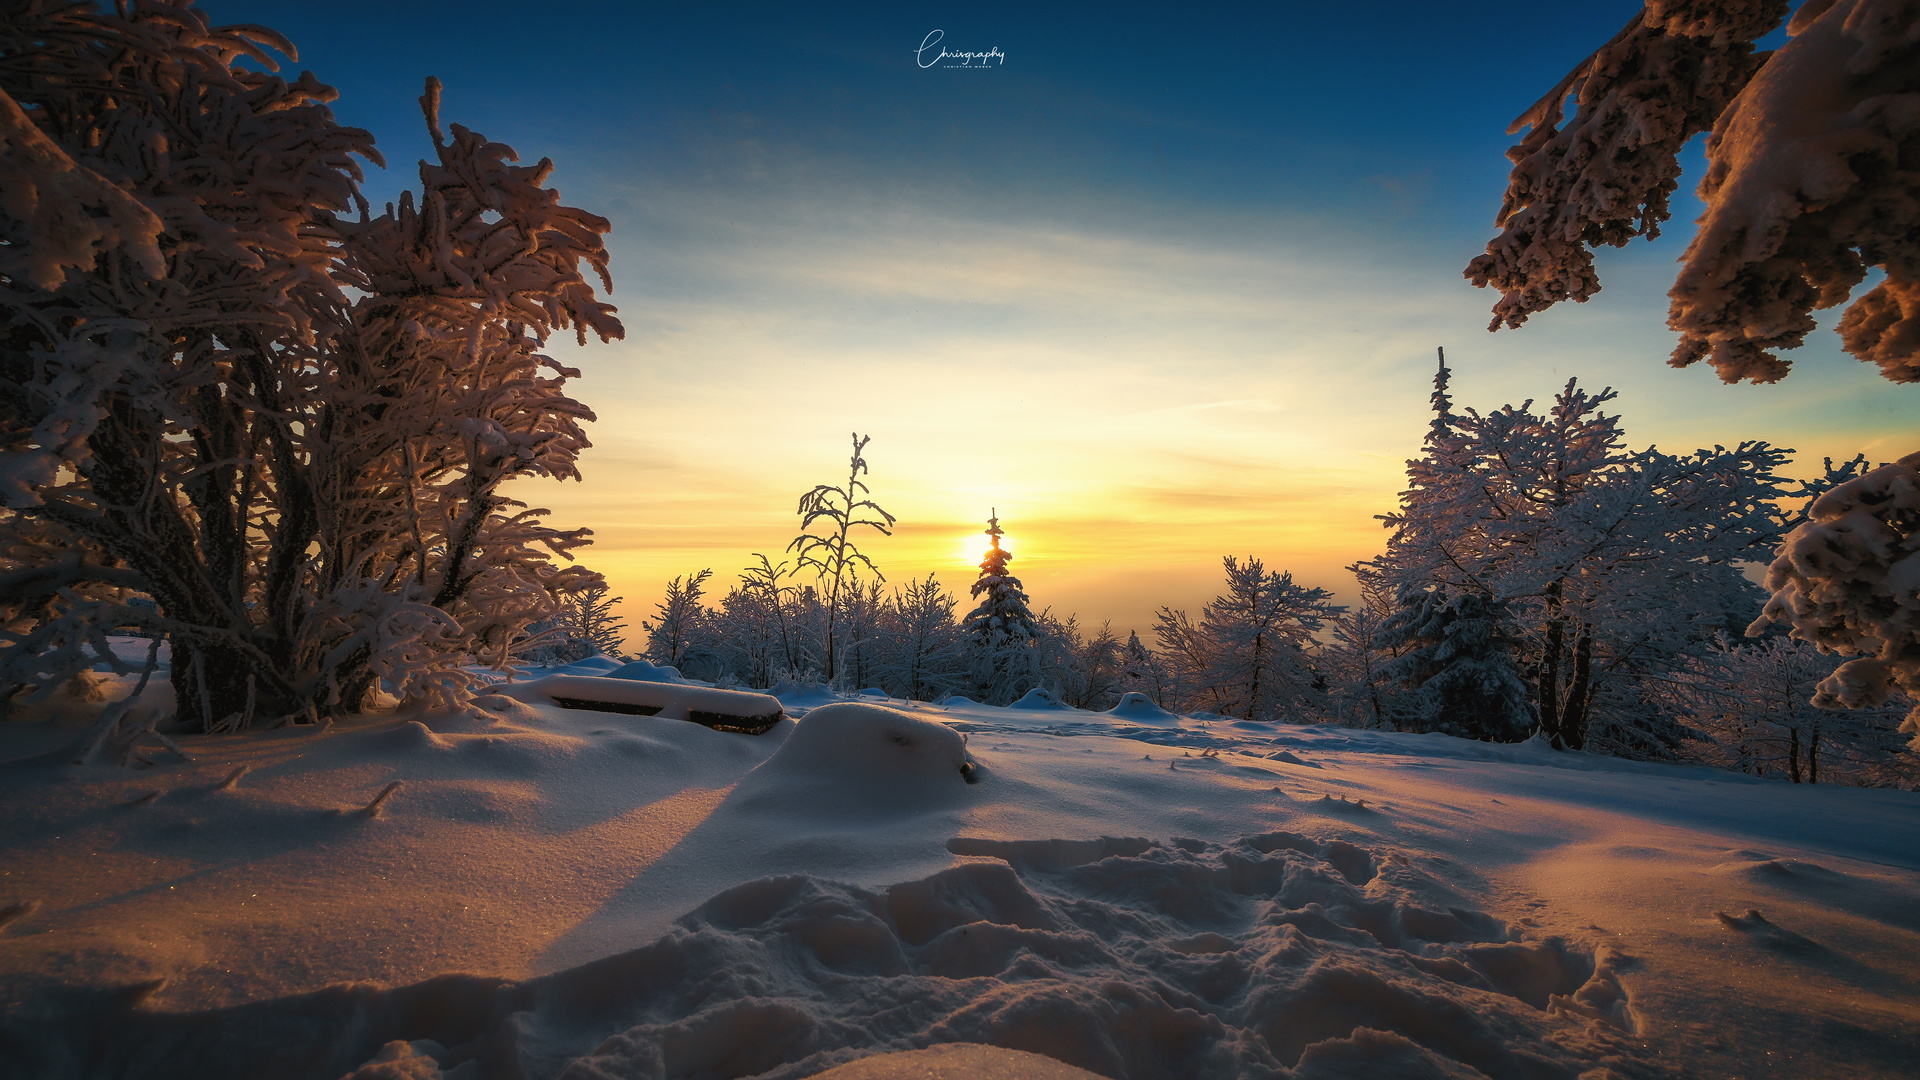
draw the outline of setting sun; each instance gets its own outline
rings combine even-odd
[[[955,551],[956,557],[971,565],[978,565],[984,558],[991,545],[983,530],[977,530],[969,533],[959,541]],[[1018,549],[1018,544],[1010,535],[1003,532],[1000,538],[1000,545],[1003,550],[1013,552]]]

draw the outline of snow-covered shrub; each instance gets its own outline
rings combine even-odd
[[[1036,648],[1041,687],[1064,704],[1076,708],[1100,711],[1112,707],[1122,697],[1127,663],[1126,647],[1105,623],[1091,635],[1082,633],[1076,615],[1058,619],[1047,610],[1037,617],[1039,636]]]
[[[551,557],[586,543],[585,530],[556,531],[499,490],[513,476],[573,477],[590,411],[564,393],[570,371],[536,351],[555,330],[619,337],[622,327],[579,272],[583,262],[606,281],[605,220],[562,204],[546,183],[552,163],[517,166],[511,149],[454,125],[451,141],[440,132],[436,81],[422,100],[438,161],[421,165],[422,190],[373,217],[359,192],[359,158],[380,162],[367,132],[338,125],[327,106],[335,92],[306,73],[291,83],[272,72],[293,46],[263,27],[214,28],[198,9],[159,0],[98,12],[90,4],[31,0],[0,19],[0,302],[8,347],[0,351],[0,544],[6,552],[0,675],[7,683],[61,681],[75,664],[113,661],[99,644],[102,627],[131,625],[168,636],[176,701],[206,724],[357,709],[381,680],[413,699],[446,701],[466,694],[472,658],[504,660],[514,640],[597,576],[554,567]]]
[[[934,700],[965,686],[966,658],[961,629],[956,617],[958,600],[930,574],[925,579],[912,581],[895,591],[883,611],[883,647],[880,653],[881,684],[892,695],[908,699]]]

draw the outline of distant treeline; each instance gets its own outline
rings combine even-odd
[[[1698,762],[1807,782],[1910,786],[1920,779],[1920,762],[1898,729],[1912,702],[1896,696],[1873,708],[1818,708],[1808,702],[1841,662],[1758,617],[1768,596],[1743,571],[1772,557],[1810,499],[1868,471],[1859,458],[1808,484],[1779,474],[1790,452],[1757,441],[1680,456],[1625,448],[1610,390],[1591,395],[1571,381],[1543,414],[1529,402],[1484,414],[1452,409],[1444,364],[1435,380],[1434,419],[1396,511],[1382,517],[1390,532],[1385,554],[1350,566],[1361,584],[1361,602],[1348,608],[1255,558],[1224,558],[1224,590],[1197,612],[1160,608],[1150,641],[1030,608],[993,518],[970,612],[931,576],[891,586],[847,538],[861,522],[884,531],[894,519],[864,497],[864,440],[857,438],[849,487],[815,489],[801,507],[829,528],[805,546],[837,545],[838,562],[795,568],[762,555],[717,597],[710,569],[675,578],[645,631],[645,658],[703,680],[759,687],[809,680],[927,701],[955,694],[1002,706],[1037,688],[1076,708],[1103,710],[1135,691],[1170,710],[1267,722],[1322,723],[1516,742],[1538,734],[1561,746],[1635,758]]]

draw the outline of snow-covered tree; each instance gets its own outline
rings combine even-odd
[[[1136,631],[1130,631],[1120,657],[1122,666],[1115,692],[1123,695],[1129,692],[1142,693],[1161,707],[1170,709],[1179,707],[1172,677],[1165,662],[1142,642]]]
[[[711,567],[701,571],[672,579],[668,582],[664,599],[656,607],[655,618],[641,622],[647,636],[646,658],[654,664],[679,667],[694,647],[708,643],[711,614],[701,601],[705,593],[705,585],[712,573]]]
[[[1451,595],[1475,593],[1502,604],[1520,622],[1539,721],[1545,735],[1572,747],[1584,746],[1603,682],[1638,676],[1705,642],[1756,597],[1739,566],[1762,557],[1785,529],[1778,503],[1792,488],[1777,472],[1787,453],[1757,441],[1678,456],[1625,449],[1617,417],[1601,411],[1614,392],[1586,393],[1571,379],[1546,414],[1533,413],[1531,401],[1489,413],[1453,413],[1445,394],[1448,372],[1443,362],[1436,380],[1435,417],[1420,458],[1409,462],[1410,484],[1399,512],[1383,519],[1393,531],[1386,555],[1374,562],[1398,593],[1443,588]]]
[[[1828,708],[1878,708],[1897,692],[1920,701],[1920,453],[1867,471],[1861,458],[1837,470],[1827,461],[1828,485],[1808,506],[1807,519],[1787,535],[1767,572],[1766,585],[1773,595],[1747,633],[1758,634],[1772,621],[1789,625],[1792,636],[1849,659],[1817,683],[1813,704]],[[1920,750],[1920,705],[1916,705],[1903,726]]]
[[[368,133],[338,125],[325,105],[335,93],[308,74],[291,83],[271,72],[293,46],[263,27],[216,28],[186,4],[153,0],[103,13],[82,2],[16,4],[0,24],[0,306],[6,320],[0,372],[0,529],[6,530],[0,682],[50,684],[75,664],[104,661],[98,627],[133,624],[169,638],[176,701],[208,725],[357,709],[380,679],[410,698],[447,701],[468,691],[472,658],[503,659],[526,625],[548,619],[595,575],[553,566],[587,534],[551,529],[500,489],[513,476],[573,477],[590,412],[563,392],[571,372],[536,351],[558,329],[617,337],[621,326],[579,273],[583,262],[605,279],[604,219],[562,205],[545,183],[552,165],[512,166],[513,151],[455,125],[451,141],[440,133],[436,81],[421,100],[439,160],[421,167],[422,192],[370,218],[355,157],[379,162]]]
[[[1384,712],[1399,730],[1429,731],[1495,742],[1514,742],[1526,739],[1537,726],[1531,705],[1532,689],[1522,677],[1513,654],[1517,643],[1510,635],[1512,624],[1501,602],[1477,592],[1450,593],[1442,587],[1404,595],[1396,611],[1378,628],[1378,640],[1400,654],[1383,666],[1384,677],[1402,688]]]
[[[1331,623],[1330,635],[1320,652],[1330,684],[1330,704],[1341,723],[1362,728],[1392,727],[1388,712],[1394,690],[1385,669],[1395,656],[1394,649],[1380,640],[1380,629],[1395,610],[1391,588],[1381,571],[1370,562],[1363,560],[1346,568],[1355,574],[1360,586],[1360,602]]]
[[[1076,708],[1095,710],[1110,708],[1119,698],[1125,670],[1125,650],[1107,623],[1090,636],[1081,632],[1076,616],[1058,619],[1048,610],[1035,619],[1040,629],[1036,649],[1036,658],[1041,685],[1062,702]]]
[[[1784,774],[1792,782],[1911,786],[1920,776],[1920,754],[1906,747],[1897,730],[1906,707],[1897,696],[1877,705],[1850,710],[1824,709],[1809,702],[1816,686],[1829,677],[1842,662],[1808,642],[1780,635],[1752,644],[1723,639],[1703,655],[1692,658],[1663,685],[1668,700],[1694,734],[1688,757],[1756,775]]]
[[[1498,222],[1504,232],[1466,269],[1470,280],[1502,290],[1493,326],[1516,326],[1560,299],[1584,300],[1599,288],[1588,248],[1657,234],[1678,176],[1676,154],[1691,135],[1711,129],[1699,194],[1706,207],[1671,294],[1669,325],[1682,335],[1671,362],[1682,367],[1707,358],[1725,381],[1774,382],[1790,370],[1777,351],[1798,347],[1815,325],[1811,312],[1853,301],[1837,326],[1844,348],[1894,382],[1920,382],[1920,165],[1920,126],[1913,123],[1920,22],[1911,0],[1805,0],[1787,25],[1788,42],[1773,52],[1755,52],[1751,44],[1786,18],[1789,0],[1650,0],[1628,25],[1516,121],[1511,130],[1532,129],[1509,154],[1516,164]],[[1878,564],[1812,555],[1825,543],[1827,523],[1809,522],[1781,552],[1771,611],[1795,624],[1794,634],[1881,664],[1880,651],[1911,637],[1911,617],[1836,598],[1903,587]],[[1823,703],[1876,701],[1864,687],[1887,682],[1886,673],[1870,665],[1849,670],[1820,692]],[[1838,635],[1819,629],[1820,616],[1785,616],[1811,599],[1830,612],[1849,606],[1852,630]],[[1885,275],[1873,288],[1853,296],[1872,270]],[[1563,130],[1559,126],[1570,93],[1578,108]],[[1901,482],[1884,476],[1868,487]]]
[[[1007,570],[1013,554],[1000,545],[1004,532],[998,525],[997,508],[992,511],[985,534],[990,538],[990,548],[985,554],[970,594],[979,601],[961,622],[968,648],[972,696],[985,703],[1005,705],[1039,684],[1036,649],[1039,630],[1020,581]]]
[[[956,618],[958,600],[929,573],[925,579],[909,581],[904,588],[896,589],[884,612],[885,648],[882,652],[883,684],[892,694],[909,699],[930,700],[964,684],[967,662],[961,630]]]
[[[623,602],[625,597],[616,596],[609,597],[610,588],[603,583],[590,586],[573,595],[569,602],[569,618],[576,633],[593,647],[597,654],[617,659],[624,658],[624,638],[625,622],[615,613],[615,606]]]
[[[849,477],[844,487],[820,484],[800,498],[797,513],[802,517],[801,532],[786,549],[797,554],[796,571],[813,567],[824,587],[826,624],[823,645],[826,678],[835,682],[841,677],[837,642],[843,607],[843,592],[860,565],[884,582],[884,576],[850,539],[850,532],[857,526],[869,527],[889,536],[896,519],[868,497],[870,490],[858,477],[869,469],[862,454],[870,439],[854,432]],[[807,532],[817,522],[825,522],[825,535]]]
[[[1699,194],[1706,207],[1671,295],[1670,325],[1682,335],[1672,361],[1678,367],[1708,358],[1726,381],[1775,382],[1790,366],[1774,352],[1799,346],[1815,324],[1810,312],[1843,304],[1872,269],[1885,272],[1884,281],[1855,300],[1838,327],[1846,349],[1896,382],[1920,381],[1920,206],[1913,201],[1920,130],[1909,122],[1919,22],[1908,0],[1806,0],[1793,15],[1786,46],[1758,53],[1752,44],[1786,19],[1789,0],[1649,0],[1624,28],[1515,121],[1511,130],[1531,129],[1509,155],[1516,165],[1496,224],[1504,230],[1466,270],[1473,283],[1502,291],[1493,326],[1516,326],[1561,299],[1584,300],[1600,289],[1590,248],[1658,235],[1679,177],[1678,153],[1695,134],[1711,131]],[[1570,96],[1575,115],[1563,117]]]
[[[836,630],[838,637],[838,661],[841,673],[841,684],[855,688],[868,688],[876,683],[885,667],[884,653],[888,631],[886,616],[887,599],[882,593],[880,580],[863,580],[850,576],[842,597],[840,618]]]
[[[1346,610],[1332,603],[1328,590],[1295,585],[1290,572],[1268,572],[1259,558],[1223,557],[1228,590],[1207,604],[1197,625],[1182,611],[1160,608],[1156,630],[1163,658],[1184,688],[1183,700],[1209,711],[1254,720],[1291,719],[1301,714],[1316,679],[1307,655],[1317,631]]]

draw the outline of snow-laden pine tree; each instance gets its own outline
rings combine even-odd
[[[1036,655],[1038,627],[1020,580],[1009,573],[1008,564],[1014,554],[1000,545],[1004,531],[998,526],[997,507],[992,513],[985,534],[991,540],[970,593],[979,603],[961,622],[967,643],[971,697],[995,706],[1008,704],[1040,683]]]
[[[1632,702],[1602,693],[1607,685],[1651,675],[1678,655],[1698,650],[1755,596],[1740,567],[1763,557],[1785,528],[1778,502],[1793,489],[1777,472],[1787,453],[1759,441],[1680,456],[1626,449],[1617,416],[1601,411],[1614,392],[1586,393],[1571,379],[1545,414],[1534,413],[1531,401],[1489,413],[1454,413],[1445,392],[1449,373],[1443,362],[1436,377],[1435,413],[1420,459],[1409,461],[1409,485],[1398,513],[1382,518],[1394,532],[1376,567],[1399,594],[1443,588],[1452,596],[1474,593],[1496,602],[1517,621],[1542,732],[1568,746],[1583,747],[1591,737],[1610,750],[1654,754],[1660,739],[1637,730]]]
[[[379,162],[368,133],[336,124],[325,104],[335,93],[308,74],[290,83],[271,72],[293,46],[263,27],[216,28],[187,4],[153,0],[100,13],[88,4],[34,1],[0,19],[0,299],[6,323],[0,358],[0,576],[0,685],[56,685],[77,666],[106,661],[104,629],[131,624],[168,638],[178,708],[210,727],[357,709],[380,680],[407,698],[446,702],[467,693],[473,658],[502,660],[525,626],[551,617],[593,574],[556,569],[550,557],[586,543],[585,530],[556,531],[499,490],[513,476],[573,477],[589,411],[563,390],[572,373],[537,351],[553,331],[619,337],[621,326],[579,272],[583,262],[606,280],[605,220],[561,204],[546,183],[551,163],[516,167],[512,151],[455,125],[451,141],[439,131],[437,82],[422,100],[438,161],[421,165],[422,192],[372,218],[358,190],[358,157]]]
[[[1290,572],[1268,572],[1259,558],[1223,557],[1228,589],[1205,606],[1199,624],[1193,623],[1184,612],[1162,607],[1156,627],[1163,661],[1173,669],[1183,702],[1191,707],[1252,720],[1271,721],[1300,718],[1306,709],[1315,678],[1308,656],[1316,632],[1346,609],[1331,603],[1331,592],[1295,584]]]
[[[1501,603],[1475,591],[1453,594],[1442,588],[1403,595],[1397,609],[1378,627],[1378,643],[1399,654],[1382,666],[1383,677],[1398,688],[1383,712],[1398,730],[1440,733],[1493,742],[1524,741],[1537,727],[1531,703],[1532,689],[1522,677],[1513,654],[1516,643],[1509,635],[1512,623]]]

